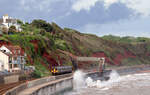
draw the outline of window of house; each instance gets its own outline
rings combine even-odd
[[[24,61],[24,58],[22,56],[21,58],[21,63],[25,62]]]
[[[14,64],[14,68],[18,67],[18,64]]]
[[[12,63],[12,57],[9,57],[9,63]]]
[[[15,60],[17,60],[17,57],[12,58]]]
[[[9,64],[10,69],[12,69],[12,64]]]
[[[18,54],[20,54],[20,50],[18,50]]]
[[[16,50],[14,50],[14,54],[16,54]]]

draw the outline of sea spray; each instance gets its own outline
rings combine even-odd
[[[87,86],[89,87],[93,87],[95,85],[93,79],[90,77],[88,77],[85,81]]]
[[[118,76],[114,70],[110,75],[111,79],[110,77],[111,80],[104,82],[105,81],[96,80],[98,81],[93,80],[96,78],[94,77],[93,79],[89,77],[85,79],[86,83],[88,83],[90,84],[86,86],[82,89],[77,91],[78,90],[73,90],[73,91],[67,94],[63,94],[66,95],[113,95],[111,94],[118,95],[139,95],[137,94],[141,93],[141,95],[149,95],[150,79],[150,73],[131,74],[122,76]],[[109,83],[108,84],[102,87],[105,83]],[[96,86],[99,85],[99,87]],[[94,84],[95,86],[92,85]]]
[[[112,71],[109,76],[111,78],[107,81],[104,81],[100,83],[102,84],[98,84],[97,87],[102,88],[107,88],[107,89],[112,87],[118,83],[121,79],[119,73],[118,75],[117,71],[113,70]]]
[[[107,81],[110,83],[116,82],[120,81],[121,77],[120,76],[117,72],[118,71],[113,70],[112,71],[109,76],[111,78]]]
[[[89,77],[85,80],[87,87],[93,87],[102,88],[113,86],[113,84],[117,82],[121,79],[119,75],[116,71],[112,71],[109,76],[111,78],[107,81],[103,81],[99,80],[95,81],[93,79]],[[107,89],[108,89],[109,88],[107,88]]]
[[[74,90],[78,90],[84,87],[85,85],[85,73],[84,73],[80,70],[78,70],[74,73],[73,78]]]

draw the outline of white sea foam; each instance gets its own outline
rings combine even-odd
[[[83,73],[83,72],[79,70],[80,71],[76,71],[74,74],[73,80],[74,84],[74,88],[75,90],[79,90],[79,89],[88,87],[89,88],[100,88],[100,90],[109,90],[109,89],[117,86],[126,87],[130,86],[126,84],[131,83],[132,85],[136,85],[134,84],[141,86],[146,85],[150,85],[148,84],[146,83],[148,82],[144,82],[141,84],[136,84],[135,81],[139,81],[138,82],[141,80],[148,80],[146,81],[150,80],[150,73],[134,74],[127,75],[123,76],[120,76],[116,71],[112,71],[109,76],[111,78],[107,81],[103,81],[99,80],[95,81],[90,77],[89,77],[85,79],[85,73]]]
[[[131,85],[137,85],[137,87],[148,86],[150,85],[150,84],[146,82],[149,81],[150,81],[150,73],[133,74],[130,75],[120,76],[119,75],[116,71],[112,71],[110,75],[110,79],[107,81],[102,81],[100,80],[94,81],[92,78],[88,77],[85,82],[86,82],[86,86],[91,88],[92,87],[100,88],[100,90],[108,90],[113,87],[117,87],[117,86],[130,88],[129,82]],[[145,80],[143,81],[140,80]]]
[[[77,90],[78,90],[84,87],[85,85],[85,73],[84,73],[80,70],[79,70],[75,72],[73,76],[73,81],[74,89]]]
[[[150,85],[150,73],[131,74],[122,76],[118,76],[120,75],[115,71],[112,71],[110,75],[110,79],[107,81],[96,80],[96,81],[90,77],[86,78],[85,79],[85,74],[81,71],[76,71],[74,74],[74,90],[71,92],[67,94],[63,94],[66,95],[101,95],[103,92],[103,95],[111,95],[113,91],[114,94],[125,95],[129,94],[132,95],[136,95],[140,93],[142,92],[140,91],[144,91],[145,92],[140,95],[149,95],[149,90],[148,92]],[[128,93],[126,90],[130,91]],[[125,91],[124,90],[125,89],[126,89]],[[146,89],[143,89],[144,88]],[[142,90],[139,90],[140,89]],[[123,92],[120,92],[121,91]]]
[[[112,71],[109,76],[111,78],[107,81],[102,81],[100,80],[94,81],[92,78],[88,77],[85,82],[86,82],[87,87],[93,87],[102,88],[102,90],[108,90],[110,86],[113,86],[113,84],[119,82],[121,79],[119,75],[116,71]]]

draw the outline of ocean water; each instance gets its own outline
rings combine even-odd
[[[67,95],[150,95],[150,73],[131,74],[130,75],[120,76],[116,71],[112,71],[110,75],[110,80],[107,81],[93,80],[91,77],[85,78],[85,74],[81,71],[76,71],[74,75],[74,87],[73,91],[64,94]]]

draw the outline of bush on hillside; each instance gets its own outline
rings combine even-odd
[[[3,34],[8,34],[8,29],[5,27],[1,27],[1,30]]]
[[[17,30],[15,26],[10,26],[9,31],[8,29],[8,34],[15,34],[13,33],[17,32]]]
[[[17,24],[22,25],[23,25],[23,22],[21,20],[17,19]]]
[[[31,24],[31,25],[41,29],[45,29],[47,32],[51,32],[53,28],[50,23],[48,23],[45,21],[40,19],[38,20],[33,20]]]

